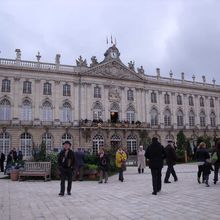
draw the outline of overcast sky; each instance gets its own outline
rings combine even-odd
[[[155,69],[160,67],[162,76],[169,76],[169,71],[172,70],[175,78],[180,78],[181,72],[185,72],[186,79],[191,80],[194,73],[197,81],[202,81],[202,75],[206,75],[207,82],[212,83],[212,79],[215,78],[217,84],[220,84],[220,0],[18,0],[1,0],[0,5],[0,57],[15,59],[15,48],[20,48],[22,52],[22,60],[36,60],[37,50],[42,54],[41,62],[54,62],[56,53],[61,53],[61,64],[75,65],[75,60],[81,55],[90,63],[91,56],[95,55],[99,61],[103,61],[104,53],[108,47],[106,41],[107,36],[117,40],[117,46],[121,54],[120,58],[125,65],[130,61],[135,61],[136,68],[142,65],[148,75],[155,75]]]

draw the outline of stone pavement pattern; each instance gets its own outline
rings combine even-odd
[[[152,188],[150,171],[147,167],[145,174],[137,174],[137,167],[129,167],[125,173],[125,182],[122,183],[118,181],[118,176],[111,176],[107,184],[99,184],[95,181],[73,182],[72,195],[70,196],[59,197],[59,181],[52,181],[50,182],[36,181],[12,182],[11,180],[0,179],[0,220],[71,220],[152,220],[174,220],[186,220],[203,220],[220,220],[220,182],[214,185],[212,181],[213,177],[213,172],[210,177],[210,186],[209,188],[202,184],[198,184],[196,180],[196,172],[197,168],[196,164],[187,164],[185,165],[176,165],[175,167],[179,181],[174,183],[171,177],[172,184],[163,184],[161,192],[156,196],[152,195]],[[163,170],[163,178],[166,167],[166,165]]]

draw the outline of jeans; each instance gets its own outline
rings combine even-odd
[[[177,181],[177,178],[173,165],[168,165],[165,178],[164,181],[165,182],[169,181],[170,174],[172,174],[172,176],[173,176],[175,181]]]
[[[108,172],[105,170],[101,170],[100,173],[100,182],[102,182],[104,176],[105,180],[105,183],[107,183],[108,179]]]
[[[214,182],[217,182],[218,180],[218,174],[220,166],[220,164],[214,164]]]
[[[67,188],[67,192],[69,193],[71,192],[72,182],[72,172],[73,172],[71,168],[61,168],[61,180],[60,187],[61,185],[60,193],[64,194],[65,190],[65,182],[66,178],[68,182]]]
[[[123,182],[124,179],[123,174],[123,169],[121,168],[119,168],[119,180]]]
[[[161,179],[162,173],[161,175],[162,168],[157,168],[159,169],[151,169],[152,178],[153,192],[157,193],[157,192],[161,190]]]

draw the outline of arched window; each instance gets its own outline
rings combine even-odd
[[[7,79],[3,79],[5,80],[2,80],[2,92],[10,92],[10,83],[11,81]]]
[[[21,147],[20,148],[22,152],[22,153],[26,158],[26,156],[29,157],[32,155],[32,138],[30,134],[28,133],[23,133],[22,135],[21,133],[20,140]]]
[[[170,110],[166,109],[168,110],[165,110],[164,117],[164,125],[167,126],[171,126],[171,115]]]
[[[63,105],[62,112],[62,122],[71,122],[72,121],[72,117],[70,116],[72,116],[71,105],[67,102],[66,101]]]
[[[166,104],[170,104],[170,98],[169,94],[166,93],[164,96],[164,103]]]
[[[72,137],[69,133],[65,133],[64,135],[63,133],[62,140],[61,139],[62,143],[61,142],[62,146],[65,141],[69,141],[72,145]]]
[[[118,103],[112,103],[110,110],[110,118],[112,123],[114,123],[118,122],[120,117],[119,116],[119,107]]]
[[[214,112],[211,112],[210,117],[210,119],[211,127],[215,127],[216,125],[216,116]]]
[[[189,105],[192,106],[194,105],[193,98],[192,96],[189,96]]]
[[[168,134],[165,139],[166,139],[167,143],[169,141],[174,141],[174,136],[172,134]]]
[[[43,103],[42,116],[42,121],[52,121],[53,119],[53,115],[52,106],[50,102],[47,101]]]
[[[103,136],[102,136],[98,134],[94,136],[93,139],[93,154],[97,155],[99,153],[100,147],[101,149],[104,145],[104,140]]]
[[[129,101],[133,101],[134,99],[133,90],[129,89],[127,92],[127,100]]]
[[[129,135],[127,138],[127,149],[129,154],[132,155],[136,155],[137,153],[137,140],[136,136],[132,135]]]
[[[201,127],[205,127],[206,125],[205,114],[202,110],[202,112],[200,112],[200,125]]]
[[[177,105],[182,105],[182,97],[183,96],[179,95],[177,97]]]
[[[111,141],[111,147],[115,148],[119,148],[117,147],[121,146],[121,137],[119,135],[115,134],[113,136],[112,134]]]
[[[0,120],[11,120],[11,106],[10,102],[6,99],[3,99],[0,103]]]
[[[71,94],[71,89],[70,85],[66,84],[64,85],[63,86],[63,96],[70,96]]]
[[[2,152],[7,156],[9,154],[10,148],[10,138],[9,133],[5,132],[1,133],[0,134],[0,152]]]
[[[180,109],[177,113],[177,126],[183,126],[183,113]]]
[[[189,126],[191,127],[195,126],[195,115],[193,111],[190,111],[189,114]]]
[[[153,126],[158,125],[158,111],[157,110],[153,108],[151,111],[150,116],[151,114],[151,125]]]
[[[153,91],[151,94],[151,103],[157,103],[157,97],[155,92]]]
[[[93,120],[97,120],[102,119],[102,105],[98,102],[96,103],[95,104],[93,108]]]
[[[214,99],[212,98],[210,98],[210,107],[213,107],[214,109]]]
[[[51,83],[46,82],[45,84],[44,82],[43,93],[45,95],[52,95]]]
[[[46,147],[46,151],[49,152],[52,150],[53,140],[52,135],[51,134],[46,132],[47,133],[44,133],[42,137],[42,141],[45,143]]]
[[[135,111],[133,106],[129,106],[126,113],[127,117],[127,120],[130,124],[133,120],[134,123],[135,119]]]
[[[200,107],[204,107],[204,98],[202,97],[200,97],[199,101],[200,99]]]
[[[22,103],[21,116],[21,120],[26,121],[31,121],[32,117],[32,107],[30,101],[26,100]]]

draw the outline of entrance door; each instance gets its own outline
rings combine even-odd
[[[119,117],[118,112],[112,112],[110,113],[111,123],[115,123],[119,121]]]

